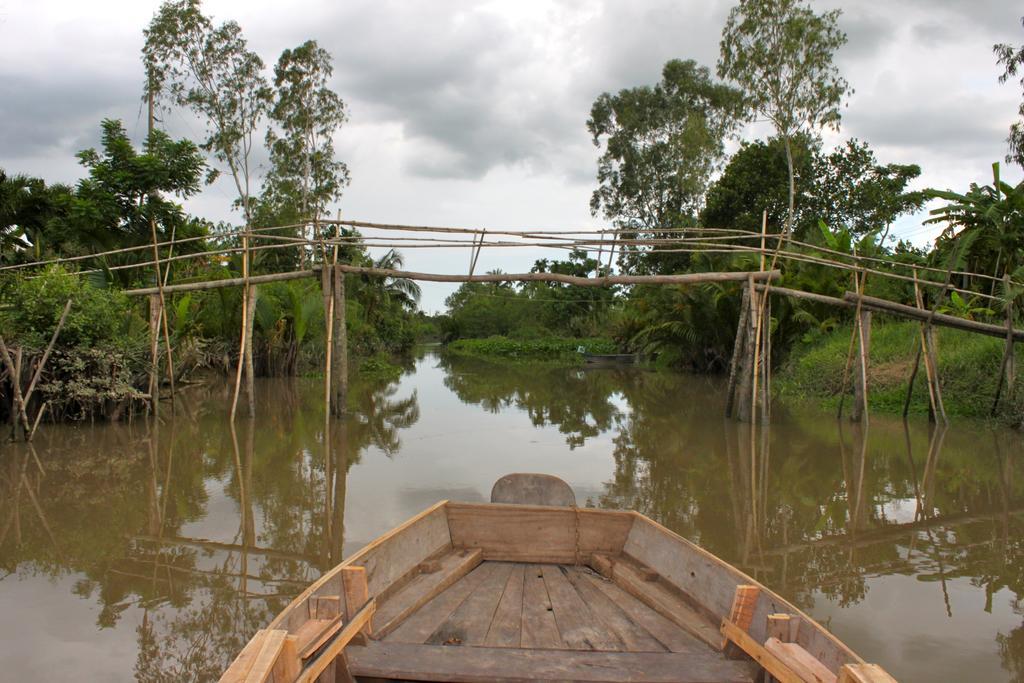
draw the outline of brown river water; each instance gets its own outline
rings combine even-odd
[[[257,418],[228,427],[228,384],[190,387],[179,396],[175,417],[165,407],[158,425],[144,419],[118,425],[42,426],[33,448],[0,444],[0,680],[214,680],[254,631],[267,623],[305,584],[380,534],[440,499],[486,501],[493,481],[509,471],[549,472],[569,482],[581,504],[637,509],[738,566],[818,618],[869,661],[881,663],[901,681],[1024,681],[1024,442],[1020,434],[959,420],[942,433],[920,418],[909,422],[874,416],[867,431],[822,411],[776,405],[772,427],[751,446],[750,428],[723,420],[721,380],[629,368],[595,369],[503,365],[423,351],[397,381],[354,377],[347,421],[332,420],[326,440],[320,379],[258,381]]]

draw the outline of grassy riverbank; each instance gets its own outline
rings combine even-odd
[[[951,416],[988,417],[997,387],[1004,344],[1001,339],[944,328],[935,328],[938,353],[938,367],[946,411]],[[813,400],[837,406],[853,325],[845,325],[811,344],[795,347],[789,360],[775,374],[775,388],[781,397]],[[876,322],[871,331],[868,380],[871,410],[894,414],[901,414],[919,342],[919,324],[907,322]],[[912,413],[927,413],[929,403],[923,361],[915,383],[911,404]],[[1014,400],[1006,401],[1008,393],[1004,387],[998,418],[1008,422],[1019,422],[1022,389],[1019,380]],[[1021,368],[1024,357],[1018,351],[1016,367]]]
[[[518,360],[565,362],[578,362],[582,359],[579,351],[581,347],[586,353],[601,354],[610,354],[617,353],[617,346],[613,340],[602,338],[587,338],[583,339],[554,337],[524,340],[507,338],[503,336],[493,336],[481,339],[459,339],[451,342],[446,346],[449,351],[463,355]]]

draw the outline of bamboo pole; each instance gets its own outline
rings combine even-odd
[[[739,316],[732,357],[730,363],[729,377],[727,386],[725,416],[732,417],[735,410],[738,373],[741,362],[741,353],[744,348],[747,320],[750,306],[748,289],[744,286],[741,300]]]
[[[490,273],[470,276],[415,272],[337,264],[341,272],[380,277],[389,277],[436,282],[521,282],[544,281],[580,286],[601,287],[612,285],[660,284],[677,285],[711,282],[745,282],[748,276],[747,271],[705,272],[664,275],[620,275],[592,278],[571,276],[555,273]],[[196,291],[239,286],[247,283],[245,277],[169,285],[164,292]],[[252,284],[257,284],[315,277],[319,269],[252,276],[247,281]],[[749,273],[757,281],[778,280],[781,276],[781,271],[777,270]],[[127,296],[143,296],[157,293],[155,288],[140,288],[124,291]]]
[[[856,337],[859,326],[860,316],[862,309],[862,295],[866,278],[866,273],[862,275],[858,282],[857,273],[853,273],[853,281],[857,296],[856,308],[854,316],[854,329],[851,334],[846,361],[843,372],[839,402],[837,410],[837,419],[841,419],[843,411],[848,381],[852,363]]]
[[[149,294],[149,319],[150,353],[149,387],[150,403],[154,416],[158,416],[159,392],[159,333],[160,314],[158,294]]]
[[[861,421],[868,422],[868,392],[867,371],[870,345],[871,311],[861,311],[858,317],[856,326],[859,340],[858,367],[854,384],[854,404],[851,410],[850,420],[857,422]]]
[[[12,430],[11,439],[15,441],[20,440],[31,431],[20,386],[21,364],[20,360],[21,352],[19,347],[17,362],[13,361],[2,335],[0,335],[0,354],[9,374],[12,387],[12,406],[11,410]]]
[[[930,312],[922,306],[915,307],[869,296],[859,296],[853,292],[846,292],[843,298],[848,301],[854,303],[860,298],[864,307],[880,312],[898,315],[927,323],[932,326],[940,326],[974,332],[989,336],[1005,339],[1007,335],[1007,328],[1003,325],[997,325],[969,320],[945,314]],[[1015,328],[1011,332],[1015,342],[1024,341],[1024,330]]]
[[[758,331],[757,320],[760,309],[759,295],[750,285],[749,279],[747,287],[749,294],[748,302],[749,312],[746,321],[743,352],[740,358],[739,375],[737,383],[737,393],[735,401],[737,419],[742,422],[750,422],[756,419],[754,404],[756,398],[754,394],[759,329]]]
[[[932,310],[928,317],[922,325],[920,331],[920,342],[925,364],[926,373],[929,385],[930,413],[932,420],[944,424],[948,422],[944,408],[941,393],[941,387],[938,376],[937,359],[934,350],[934,339],[932,333],[932,321],[937,314]],[[924,311],[923,296],[917,284],[915,271],[915,298],[917,305],[917,310]]]
[[[37,366],[24,397],[25,403],[29,402],[46,364],[58,338],[59,334],[65,323],[72,304],[72,299],[69,298],[64,308],[49,342]]]
[[[1004,274],[1003,284],[1006,297],[1005,307],[1006,311],[1006,340],[1001,364],[999,380],[990,412],[990,416],[995,416],[1001,396],[1004,383],[1009,393],[1013,391],[1015,379],[1015,365],[1013,331],[1013,300],[1009,280],[1009,276]]]
[[[253,342],[255,313],[258,297],[258,286],[252,285],[248,287],[245,323],[244,345],[245,359],[246,388],[249,417],[253,419],[256,415],[255,409],[254,376]]]
[[[325,342],[324,391],[325,423],[329,422],[333,396],[332,381],[334,335],[334,326],[335,300],[332,293],[332,270],[337,266],[325,265],[321,270],[321,284],[325,313]]]
[[[344,416],[347,411],[348,377],[347,317],[346,302],[345,275],[339,268],[332,268],[333,278],[333,285],[332,290],[334,305],[334,340],[336,347],[333,355],[337,366],[332,373],[335,384],[333,403],[335,416]],[[334,250],[335,265],[337,265],[337,249]]]
[[[246,345],[246,334],[248,315],[247,307],[249,296],[250,281],[248,267],[248,238],[243,235],[243,260],[242,264],[243,276],[239,281],[244,287],[242,302],[242,329],[239,347],[238,361],[230,415],[230,422],[234,422],[240,392]]]

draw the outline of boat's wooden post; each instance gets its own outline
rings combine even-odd
[[[790,642],[791,638],[790,633],[790,627],[791,615],[783,613],[771,614],[767,616],[767,636],[776,638],[782,642]]]
[[[366,605],[369,600],[368,586],[366,568],[362,566],[350,566],[342,568],[341,573],[345,597],[345,619],[351,621],[358,612]],[[370,622],[368,622],[363,632],[370,634]]]
[[[855,422],[868,419],[868,389],[867,376],[869,359],[872,312],[867,310],[862,310],[857,321],[858,349],[858,364],[854,379],[854,401],[849,418]]]
[[[861,663],[859,664],[846,664],[841,667],[838,680],[838,683],[896,683],[896,679],[891,676],[880,666],[876,664]]]
[[[733,417],[736,401],[736,392],[739,368],[741,361],[741,354],[745,343],[746,323],[749,312],[749,288],[743,287],[739,316],[732,357],[730,363],[728,385],[726,395],[725,417]]]
[[[754,585],[742,584],[736,587],[728,621],[746,633],[749,630],[760,593],[760,588]],[[742,656],[741,650],[727,637],[723,637],[722,649],[726,657],[732,659]]]
[[[346,413],[348,384],[348,369],[345,276],[340,268],[332,268],[332,289],[334,316],[333,349],[332,356],[335,366],[332,370],[332,403],[333,413],[337,416],[342,416]],[[335,260],[337,257],[337,248],[335,248]]]
[[[249,415],[250,419],[255,417],[254,374],[253,350],[253,338],[255,311],[258,297],[258,286],[254,285],[248,288],[245,324],[244,345],[246,388]]]

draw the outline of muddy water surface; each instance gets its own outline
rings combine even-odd
[[[265,380],[258,382],[258,418],[227,426],[227,386],[193,387],[179,397],[177,415],[125,425],[43,426],[33,449],[0,445],[0,680],[214,680],[253,632],[271,619],[304,585],[373,538],[439,499],[485,501],[493,481],[509,471],[544,471],[569,481],[581,503],[639,510],[746,570],[823,622],[867,659],[881,663],[901,681],[1024,681],[1024,445],[1019,434],[961,422],[942,434],[926,423],[873,418],[867,431],[822,412],[776,406],[771,432],[751,441],[749,429],[722,420],[721,383],[703,378],[638,370],[510,366],[425,352],[396,380],[354,378],[348,419],[325,426],[318,380]]]

